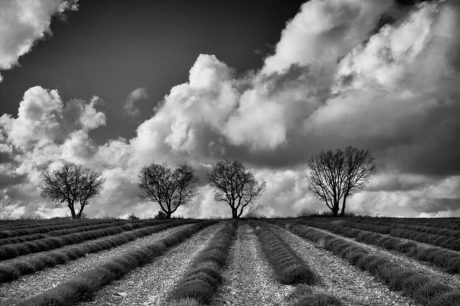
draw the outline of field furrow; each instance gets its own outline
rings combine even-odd
[[[322,246],[336,255],[345,259],[350,263],[366,271],[375,276],[383,283],[389,286],[392,290],[401,291],[415,300],[424,305],[437,306],[459,306],[460,290],[450,284],[446,284],[411,268],[383,254],[367,248],[351,240],[330,233],[324,230],[297,224],[294,222],[284,224],[290,231],[298,235]]]
[[[370,251],[374,255],[379,255],[384,256],[394,262],[402,265],[412,271],[415,271],[430,278],[453,288],[460,288],[460,275],[456,274],[448,274],[435,267],[428,265],[422,263],[417,260],[413,259],[401,254],[388,251],[379,247],[356,241],[355,239],[348,238],[320,228],[314,228],[320,231],[324,232],[359,246],[365,249]]]
[[[101,289],[90,301],[87,301],[77,304],[81,306],[100,305],[164,305],[166,295],[185,272],[190,263],[197,254],[205,247],[216,231],[220,229],[223,224],[220,223],[204,229],[184,242],[171,249],[151,263],[134,270],[124,277]]]
[[[332,294],[340,299],[344,305],[355,306],[374,306],[389,305],[400,306],[419,305],[419,304],[397,292],[391,291],[388,287],[377,280],[371,275],[351,265],[345,260],[320,247],[306,240],[301,238],[282,228],[276,227],[275,229],[281,238],[290,245],[297,255],[307,262],[311,268],[321,279],[321,283],[313,288],[319,292]]]
[[[0,302],[6,305],[13,305],[14,303],[38,294],[56,286],[60,283],[70,279],[81,272],[98,267],[123,253],[149,244],[155,241],[166,237],[173,233],[186,228],[191,225],[183,225],[172,228],[138,239],[115,248],[100,252],[90,254],[85,257],[80,258],[65,265],[62,265],[22,277],[14,281],[0,286]]]
[[[50,251],[35,253],[4,261],[0,263],[0,283],[4,283],[12,281],[24,275],[31,274],[60,264],[64,264],[81,257],[86,256],[91,253],[95,253],[103,250],[107,250],[142,237],[147,236],[166,229],[172,227],[188,223],[188,221],[174,221],[152,226],[146,227],[92,240],[86,241],[76,244],[66,246]]]
[[[62,220],[30,221],[31,228],[27,228],[27,222],[4,222],[0,244],[0,296],[0,305],[33,306],[90,306],[94,305],[111,306],[123,305],[146,306],[154,305],[181,306],[227,305],[350,306],[460,306],[460,252],[439,247],[443,243],[456,243],[457,232],[451,219],[444,230],[441,225],[447,220],[439,219],[409,219],[354,217],[337,218],[323,217],[282,219],[249,219],[221,221],[211,220],[158,220],[148,219],[135,221],[115,220],[89,220],[66,223]]]
[[[246,223],[241,223],[237,231],[237,236],[230,253],[227,268],[223,274],[223,282],[211,305],[277,305],[282,304],[287,296],[294,290],[294,286],[280,284],[276,280],[276,276],[268,263],[265,259],[257,237],[252,227]]]
[[[31,254],[56,249],[65,246],[79,243],[90,240],[94,240],[99,238],[113,235],[139,228],[143,228],[159,224],[156,220],[149,220],[151,221],[137,222],[127,224],[117,225],[106,228],[80,232],[65,235],[56,237],[52,237],[52,236],[41,239],[19,243],[12,244],[8,244],[0,246],[0,260],[5,260]]]
[[[442,248],[439,247],[402,238],[399,238],[371,231],[344,226],[345,223],[339,221],[329,222],[311,222],[299,219],[299,223],[323,229],[345,237],[352,238],[357,241],[372,245],[413,258],[420,261],[429,263],[437,267],[434,269],[441,269],[441,272],[456,273],[460,273],[460,253],[455,251]]]

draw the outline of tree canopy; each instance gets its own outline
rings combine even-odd
[[[71,163],[65,163],[60,169],[54,170],[45,169],[41,174],[43,181],[41,188],[41,195],[50,199],[58,203],[66,203],[71,213],[72,218],[81,219],[84,208],[89,204],[89,199],[97,195],[101,192],[105,180],[100,172],[97,172],[85,167]],[[78,212],[75,211],[75,203],[79,203],[80,207]]]
[[[209,184],[215,189],[215,200],[227,203],[230,207],[232,211],[232,218],[240,218],[245,208],[256,198],[262,193],[266,185],[264,181],[260,182],[256,180],[252,172],[246,170],[246,169],[242,163],[238,161],[223,160],[218,162],[213,166],[212,170],[208,175]]]
[[[376,170],[375,159],[369,151],[370,150],[359,149],[349,146],[343,150],[339,149],[335,151],[323,151],[309,159],[308,164],[310,169],[307,175],[307,180],[309,184],[309,189],[319,198],[324,201],[327,206],[332,212],[333,216],[337,216],[340,208],[340,200],[342,200],[342,208],[340,214],[341,216],[345,215],[346,201],[348,196],[365,187]]]
[[[195,175],[193,168],[186,164],[184,164],[175,169],[172,169],[163,164],[153,163],[141,169],[139,176],[139,183],[138,185],[141,190],[141,196],[158,204],[163,212],[165,213],[167,218],[170,218],[171,216],[180,206],[188,204],[194,196],[194,190],[195,184],[198,180]]]

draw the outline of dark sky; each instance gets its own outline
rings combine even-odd
[[[92,132],[92,136],[100,143],[108,138],[133,137],[137,124],[152,115],[152,109],[169,91],[172,86],[185,82],[190,68],[200,53],[213,54],[239,72],[260,68],[264,56],[270,53],[287,21],[294,17],[303,1],[280,1],[266,0],[246,1],[224,0],[219,1],[201,0],[184,1],[172,0],[150,1],[146,0],[124,1],[81,0],[78,11],[67,13],[67,21],[55,20],[52,24],[52,36],[37,43],[33,50],[19,59],[20,66],[3,72],[4,80],[0,85],[1,113],[17,114],[18,106],[25,91],[32,86],[40,85],[45,88],[58,89],[64,101],[75,98],[89,100],[94,94],[106,101],[102,108],[107,116],[107,125]],[[137,87],[145,87],[150,97],[136,105],[141,109],[141,114],[135,118],[122,115],[120,105],[129,93]]]

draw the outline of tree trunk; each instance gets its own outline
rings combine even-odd
[[[238,215],[237,209],[232,207],[232,219],[237,219],[239,218]]]
[[[76,219],[77,218],[74,207],[72,206],[74,205],[69,205],[69,208],[71,212],[72,219]]]
[[[170,211],[166,211],[166,217],[167,219],[171,219],[172,212]]]
[[[340,215],[342,218],[345,214],[346,202],[347,195],[344,195],[343,201],[342,208]]]
[[[334,204],[332,209],[332,213],[333,217],[337,217],[338,215],[339,207],[339,203],[338,201],[334,201]]]
[[[77,219],[81,219],[82,217],[83,210],[85,206],[85,204],[80,204],[80,209],[76,217]]]
[[[338,215],[338,208],[333,207],[335,208],[332,210],[332,215],[333,217],[337,217]]]

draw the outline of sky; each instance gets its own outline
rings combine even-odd
[[[265,193],[249,208],[252,213],[267,216],[295,216],[304,211],[323,211],[327,207],[309,192],[306,178],[308,158],[321,151],[352,146],[369,149],[376,158],[377,171],[366,189],[356,193],[348,201],[347,210],[359,214],[387,216],[430,217],[460,216],[460,90],[458,86],[460,79],[460,5],[457,1],[329,0],[293,1],[180,1],[0,0],[0,218],[64,216],[69,211],[40,196],[41,172],[44,168],[58,169],[65,161],[81,164],[101,172],[106,180],[103,191],[84,210],[91,217],[125,217],[133,213],[144,218],[157,214],[158,206],[140,198],[137,183],[139,170],[154,161],[174,166],[186,161],[196,169],[201,179],[193,202],[177,211],[179,215],[190,217],[228,217],[231,213],[224,203],[215,203],[212,189],[206,184],[205,175],[216,161],[223,159],[241,160],[259,179],[267,182]]]

